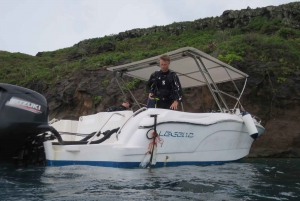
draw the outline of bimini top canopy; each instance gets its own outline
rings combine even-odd
[[[170,56],[171,62],[169,67],[172,71],[176,72],[181,82],[182,88],[186,88],[206,85],[208,83],[212,83],[209,79],[205,78],[209,73],[211,77],[215,83],[220,83],[244,78],[248,77],[248,75],[236,69],[229,65],[224,63],[217,59],[197,49],[190,47],[186,47],[165,53]],[[107,70],[116,72],[120,72],[128,76],[137,78],[143,80],[148,80],[151,74],[157,70],[160,70],[159,61],[160,55],[154,57],[131,63],[114,67],[107,68]]]

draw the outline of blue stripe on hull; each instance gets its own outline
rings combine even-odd
[[[103,161],[58,161],[46,160],[46,165],[49,166],[57,166],[76,165],[81,165],[100,166],[105,167],[124,168],[134,168],[139,167],[140,162],[123,162]],[[157,162],[156,165],[152,165],[152,167],[162,167],[166,166],[168,167],[172,166],[191,165],[216,165],[223,164],[229,162],[234,162],[232,161],[217,161],[205,162],[195,161],[187,162],[184,161],[180,162],[166,162],[168,163],[161,162]],[[239,160],[234,160],[237,161]]]

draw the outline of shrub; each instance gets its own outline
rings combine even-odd
[[[283,27],[281,28],[277,31],[277,34],[281,37],[285,39],[290,39],[299,38],[300,36],[300,31],[297,31],[294,29]]]
[[[225,62],[226,63],[230,64],[234,61],[243,61],[243,58],[242,57],[235,54],[227,54],[226,56],[220,55],[219,54],[218,59]]]
[[[134,79],[130,82],[127,82],[126,85],[129,89],[133,90],[136,89],[136,84],[142,81],[136,78],[132,78]]]

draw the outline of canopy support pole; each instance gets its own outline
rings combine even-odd
[[[221,112],[223,112],[223,110],[220,104],[220,103],[217,98],[214,92],[213,91],[213,90],[205,75],[205,73],[204,73],[202,68],[201,67],[195,55],[193,54],[191,54],[191,55],[199,69],[199,71],[200,71],[202,75],[205,80],[208,87],[211,92],[211,93]]]
[[[228,71],[225,67],[225,71],[226,71],[228,76],[230,77],[231,81],[235,87],[238,93],[241,94],[239,90],[234,81],[228,72]]]
[[[118,72],[114,72],[113,74],[116,81],[124,97],[125,100],[126,96],[117,78],[116,73]]]
[[[207,69],[202,60],[201,57],[198,57],[198,59],[207,73],[207,74],[211,81],[214,87],[217,92],[217,93],[224,105],[227,111],[230,113],[230,111],[221,93],[220,92],[220,91],[215,83]]]

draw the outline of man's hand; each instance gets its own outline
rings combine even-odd
[[[152,100],[153,100],[152,96],[154,95],[151,93],[150,92],[148,97]]]
[[[178,104],[178,102],[179,101],[175,100],[170,107],[170,109],[175,110],[179,109],[177,108]]]

